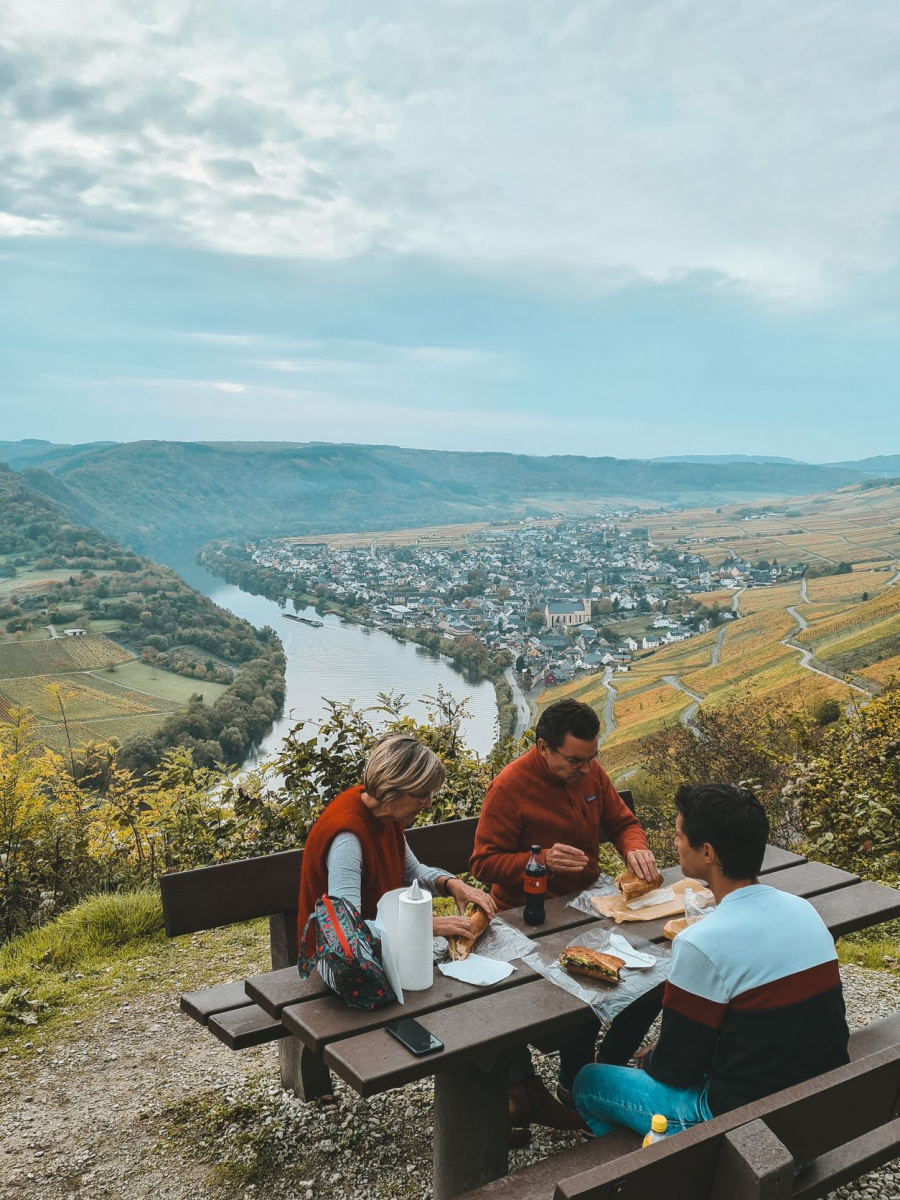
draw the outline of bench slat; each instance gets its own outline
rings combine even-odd
[[[170,937],[228,925],[297,909],[302,849],[273,854],[164,875],[160,879],[166,933]]]
[[[810,901],[817,910],[835,938],[900,917],[900,891],[869,881],[865,881],[836,891],[812,897]]]
[[[873,1022],[866,1026],[856,1029],[851,1033],[849,1047],[850,1056],[853,1061],[889,1048],[900,1045],[900,1012]]]
[[[900,1153],[900,1117],[879,1128],[871,1131],[821,1156],[805,1171],[798,1177],[792,1193],[792,1200],[817,1200],[837,1188],[890,1161]]]
[[[210,1017],[218,1013],[243,1007],[249,1003],[243,982],[239,982],[225,984],[184,994],[180,998],[180,1009],[202,1025],[207,1025]]]
[[[435,824],[410,827],[406,832],[407,843],[419,861],[427,865],[448,870],[455,874],[468,872],[478,818],[474,817]]]
[[[893,1047],[706,1122],[672,1138],[603,1166],[560,1180],[553,1200],[608,1200],[664,1194],[668,1200],[693,1200],[710,1195],[724,1134],[757,1119],[762,1120],[786,1146],[797,1162],[809,1161],[829,1152],[843,1138],[854,1138],[889,1122],[900,1078],[900,1047]]]
[[[538,1161],[462,1195],[456,1200],[552,1200],[561,1169],[574,1173],[612,1161],[640,1147],[641,1136],[627,1129],[620,1128],[602,1137],[585,1141]]]
[[[614,1133],[573,1147],[467,1193],[461,1200],[552,1200],[557,1182],[605,1165],[636,1149],[640,1142],[640,1135],[619,1129]],[[878,1021],[851,1034],[849,1048],[851,1060],[856,1061],[873,1052],[900,1045],[900,1013]],[[824,1193],[820,1190],[799,1195],[795,1189],[793,1200],[813,1200]],[[805,1184],[815,1177],[811,1174],[798,1176],[798,1184]],[[830,1184],[825,1193],[838,1184]]]
[[[256,1005],[250,1004],[238,1009],[212,1016],[208,1023],[209,1030],[227,1046],[233,1050],[239,1050],[263,1044],[289,1035],[281,1022],[272,1018]]]
[[[773,845],[767,845],[760,874],[765,874],[797,866],[807,861],[806,857]]]

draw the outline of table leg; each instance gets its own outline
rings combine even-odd
[[[497,1065],[489,1074],[473,1064],[465,1064],[436,1074],[434,1104],[433,1179],[434,1200],[447,1200],[508,1173],[508,1117],[509,1071],[505,1065]]]
[[[333,1085],[330,1074],[321,1056],[314,1053],[296,1037],[288,1037],[280,1040],[278,1044],[282,1086],[305,1101],[314,1101],[333,1093]]]

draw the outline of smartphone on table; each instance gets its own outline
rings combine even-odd
[[[387,1023],[385,1027],[390,1034],[394,1037],[412,1053],[417,1056],[425,1055],[444,1049],[443,1043],[415,1019],[411,1018],[401,1018]]]

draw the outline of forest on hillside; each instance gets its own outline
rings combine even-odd
[[[84,447],[26,447],[27,454],[5,445],[31,486],[58,502],[73,520],[99,529],[142,552],[158,555],[161,547],[192,550],[213,537],[292,534],[444,523],[518,515],[548,515],[557,501],[622,498],[640,502],[674,502],[685,496],[717,502],[728,497],[797,494],[836,488],[863,478],[856,472],[816,466],[743,462],[719,464],[622,460],[607,457],[549,456],[437,451],[345,444],[192,443],[149,441]]]
[[[132,553],[99,532],[70,522],[48,498],[30,488],[21,476],[0,465],[0,637],[0,719],[22,696],[21,678],[36,678],[53,688],[56,676],[66,676],[66,692],[58,694],[65,723],[64,695],[71,693],[77,702],[87,694],[79,673],[93,667],[114,670],[132,656],[143,665],[196,682],[196,691],[157,721],[144,721],[121,741],[120,763],[142,774],[155,768],[167,747],[191,746],[199,763],[239,762],[267,732],[284,701],[284,660],[279,639],[271,628],[258,631],[186,585],[175,572]],[[43,651],[51,644],[50,628],[76,627],[86,634],[75,643],[67,640],[48,657]],[[118,687],[114,673],[105,684],[90,676],[91,695],[115,692],[127,702],[127,689]],[[204,688],[218,698],[204,704]]]

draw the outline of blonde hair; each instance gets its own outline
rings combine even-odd
[[[379,803],[387,803],[404,794],[422,797],[431,794],[444,784],[445,774],[443,766],[432,750],[412,737],[404,735],[387,735],[378,740],[372,750],[365,769],[364,780],[365,792]]]

